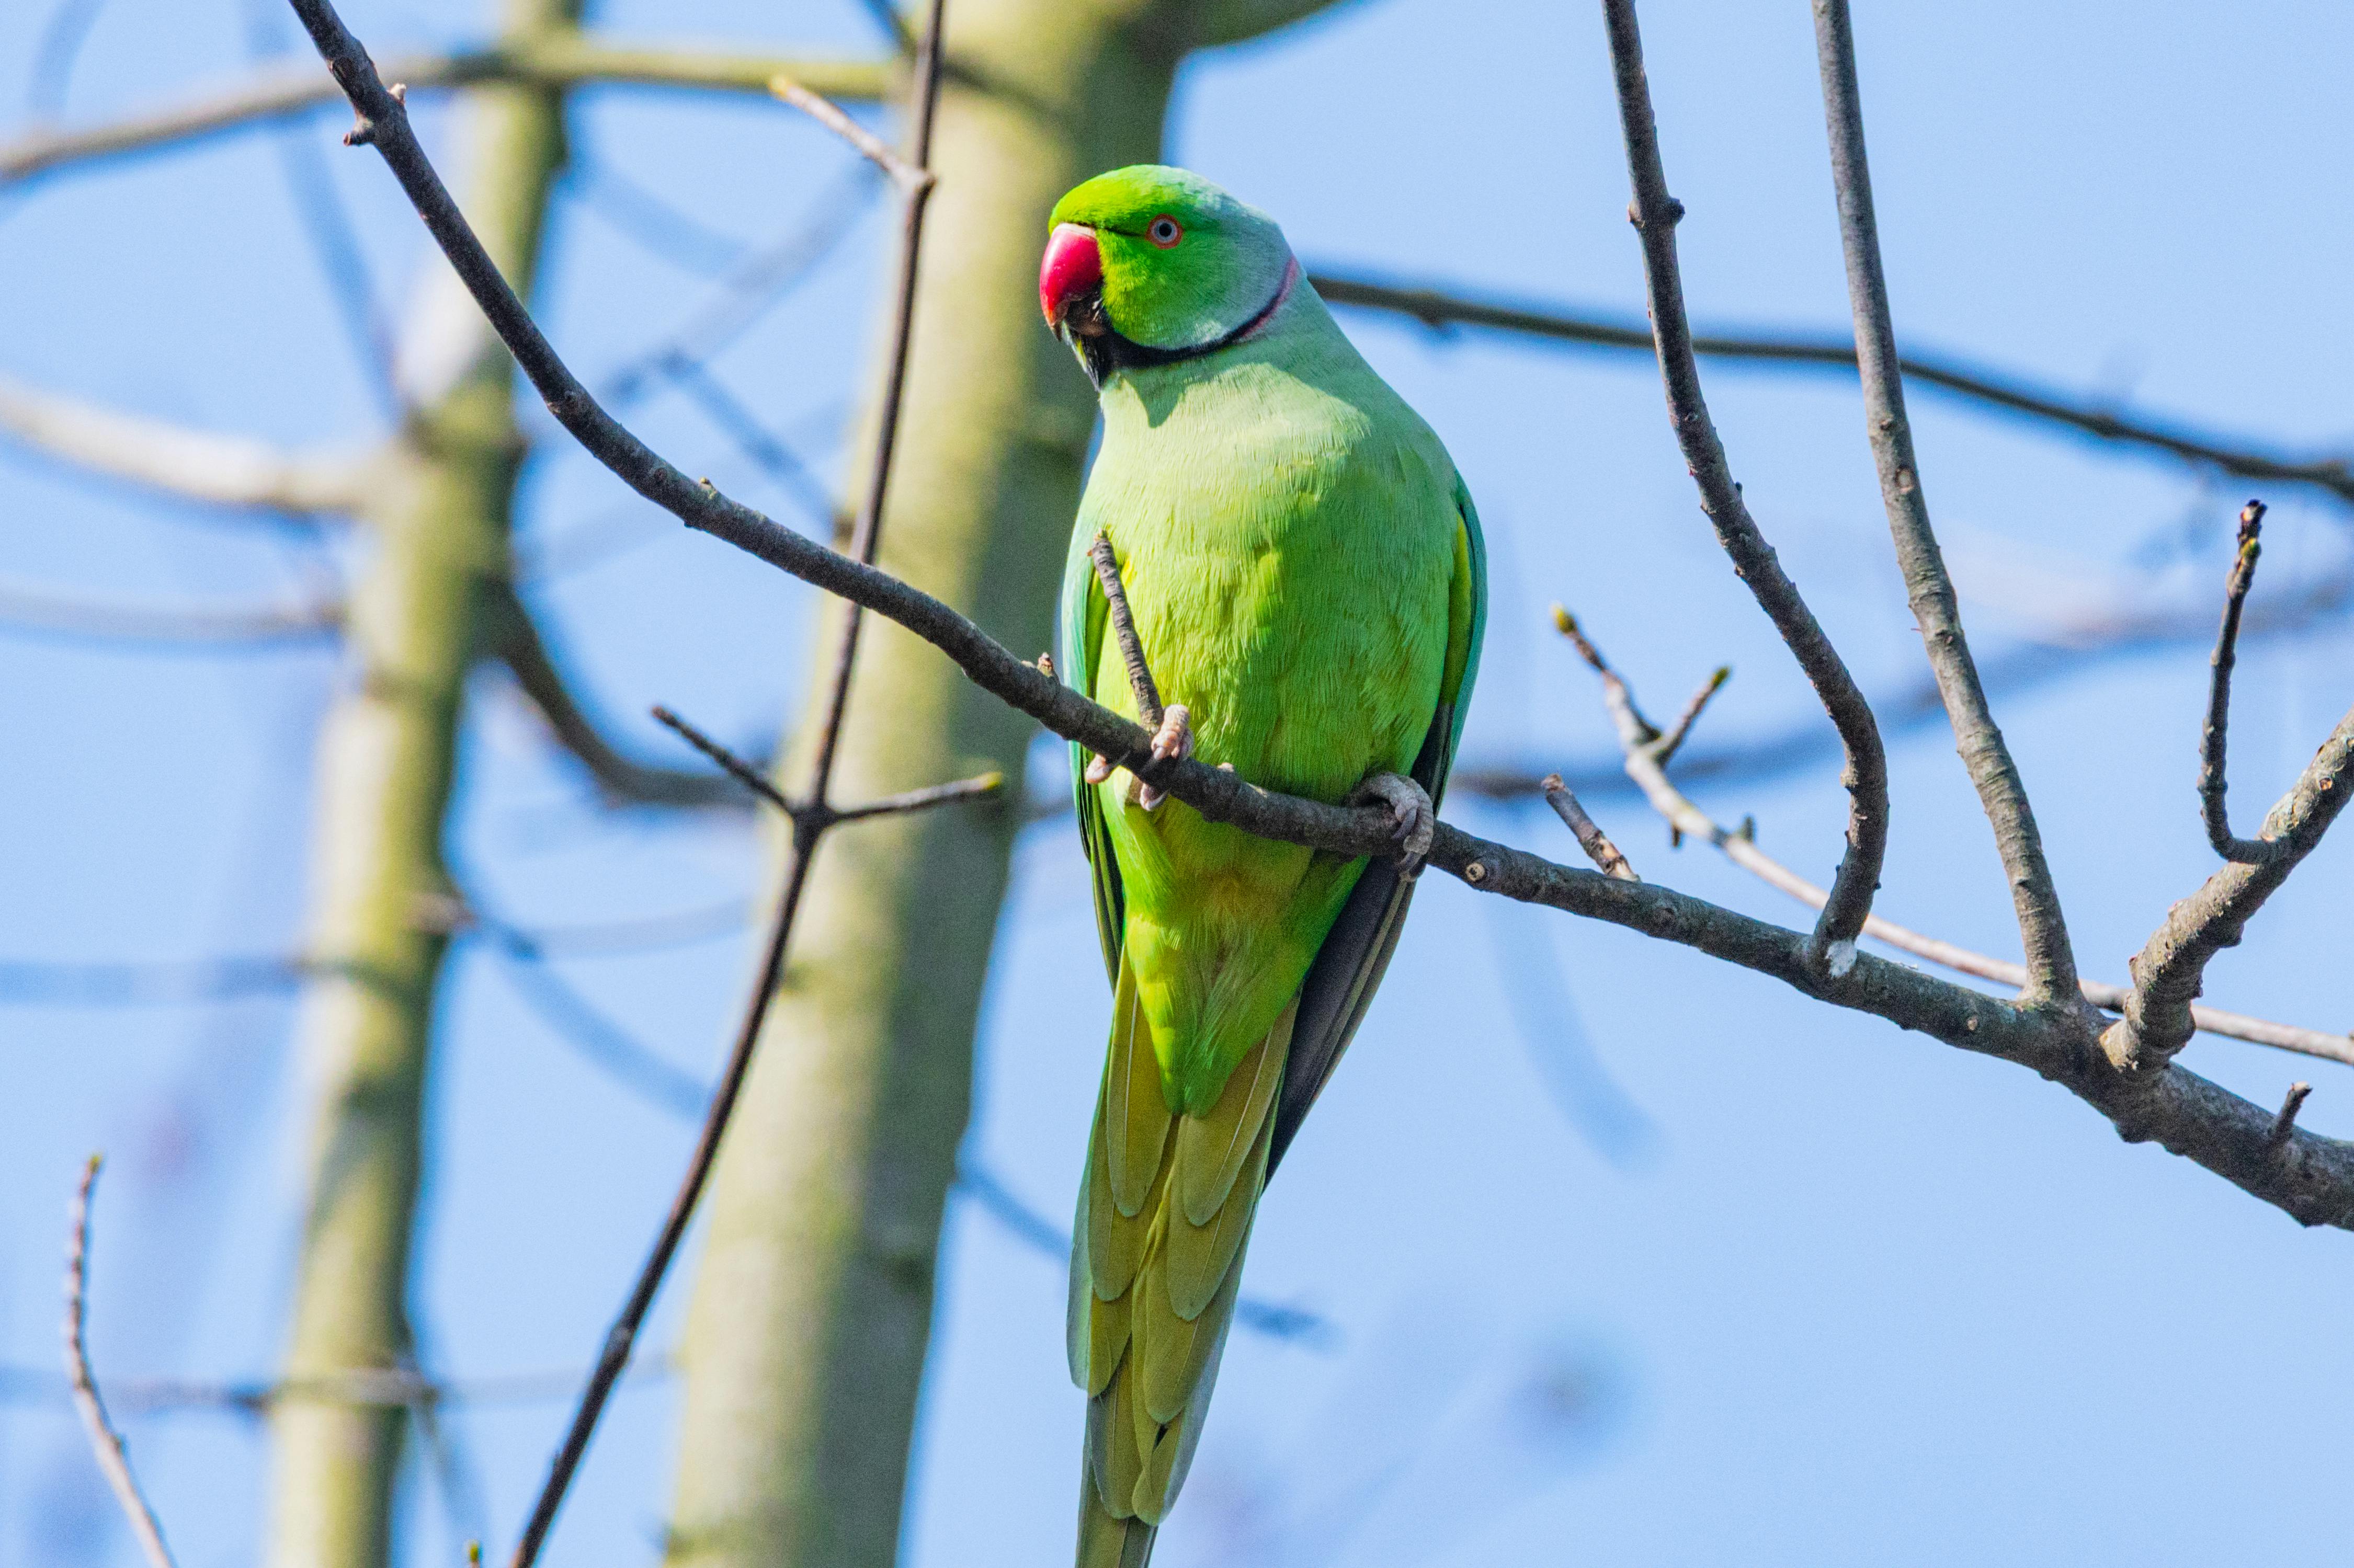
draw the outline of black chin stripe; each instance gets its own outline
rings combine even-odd
[[[1093,334],[1083,334],[1074,325],[1066,329],[1077,343],[1087,373],[1098,389],[1115,371],[1166,366],[1196,359],[1235,344],[1265,323],[1288,297],[1293,281],[1289,268],[1271,300],[1244,323],[1207,344],[1190,347],[1167,348],[1140,344],[1110,327],[1102,305],[1099,290],[1090,290],[1071,313],[1073,320],[1084,320],[1100,329]]]

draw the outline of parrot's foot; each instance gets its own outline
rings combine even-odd
[[[1184,705],[1172,703],[1165,707],[1161,723],[1153,736],[1150,747],[1153,761],[1161,761],[1190,757],[1194,747],[1189,710]],[[1165,797],[1161,791],[1139,780],[1134,783],[1133,798],[1141,808],[1149,811],[1155,810]]]
[[[1411,778],[1384,770],[1368,776],[1349,799],[1349,804],[1359,805],[1378,802],[1387,807],[1392,816],[1394,839],[1397,846],[1396,862],[1401,879],[1409,882],[1418,877],[1434,840],[1437,818],[1428,794]]]
[[[1194,746],[1188,708],[1182,704],[1171,704],[1164,709],[1161,724],[1150,741],[1150,756],[1154,762],[1192,756]],[[1154,810],[1165,797],[1163,792],[1129,775],[1126,799],[1147,810]],[[1119,770],[1118,763],[1099,755],[1090,758],[1083,776],[1089,786],[1100,785],[1109,780]]]

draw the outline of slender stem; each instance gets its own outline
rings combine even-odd
[[[1108,603],[1108,619],[1120,650],[1137,705],[1139,721],[1147,731],[1158,731],[1164,716],[1162,701],[1137,631],[1114,548],[1108,535],[1099,532],[1088,550]]]
[[[2302,1107],[2311,1093],[2311,1085],[2299,1081],[2291,1085],[2276,1115],[2266,1140],[2267,1154],[2276,1157],[2280,1150],[2285,1147]]]
[[[2229,577],[2223,615],[2211,664],[2211,673],[2209,705],[2201,734],[2201,766],[2198,782],[2202,821],[2211,847],[2224,860],[2258,864],[2281,852],[2276,841],[2237,839],[2231,832],[2227,806],[2226,762],[2230,694],[2244,604],[2251,588],[2259,555],[2261,522],[2266,509],[2261,501],[2251,500],[2241,514],[2233,564]]]
[[[934,177],[926,168],[906,160],[832,103],[785,73],[771,79],[770,90],[774,95],[808,113],[885,172],[905,190],[929,184]]]
[[[887,62],[811,60],[545,37],[452,53],[392,56],[383,63],[383,77],[419,91],[505,82],[539,86],[566,86],[587,81],[765,93],[775,77],[785,73],[836,99],[881,99],[888,92],[896,69]],[[307,69],[270,74],[178,106],[105,124],[37,133],[0,147],[0,187],[75,164],[174,146],[304,111],[339,97],[339,85]]]
[[[1633,195],[1629,216],[1640,236],[1649,309],[1666,396],[1680,448],[1701,492],[1702,508],[1734,567],[1794,654],[1839,733],[1845,757],[1842,782],[1850,795],[1847,847],[1814,935],[1817,962],[1830,965],[1851,948],[1871,909],[1885,853],[1889,804],[1884,749],[1869,704],[1750,514],[1706,408],[1682,294],[1674,231],[1685,209],[1668,193],[1632,0],[1605,0],[1604,5]]]
[[[66,1361],[73,1398],[98,1462],[151,1568],[173,1568],[173,1561],[154,1513],[143,1494],[130,1465],[125,1442],[110,1421],[100,1394],[86,1343],[87,1263],[91,1198],[103,1159],[94,1154],[87,1160],[71,1208],[63,1327]]]
[[[1956,594],[1931,525],[1909,427],[1872,196],[1850,23],[1846,0],[1814,0],[1814,15],[1842,247],[1852,308],[1870,443],[1908,596],[1963,758],[1993,830],[2012,893],[2031,977],[2026,997],[2034,1003],[2073,997],[2078,990],[2075,961],[2058,895],[2022,780],[1993,717],[1961,623]]]
[[[742,786],[790,818],[798,820],[801,809],[779,790],[758,768],[741,758],[667,707],[658,705],[652,709],[652,715],[711,760]]]
[[[1548,775],[1541,783],[1544,797],[1598,869],[1610,877],[1628,881],[1640,881],[1624,854],[1597,825],[1558,774]]]
[[[1663,770],[1681,747],[1712,700],[1731,677],[1731,665],[1720,665],[1694,693],[1677,719],[1658,743],[1658,763]]]
[[[1004,774],[992,770],[961,780],[905,791],[852,806],[832,809],[830,818],[836,824],[890,815],[905,814],[963,801],[991,798],[1003,791]]]

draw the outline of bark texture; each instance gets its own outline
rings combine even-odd
[[[443,387],[411,413],[367,512],[372,548],[353,599],[348,630],[356,679],[331,713],[323,741],[310,948],[327,972],[306,997],[299,1036],[311,1106],[309,1184],[284,1375],[302,1381],[401,1365],[409,1351],[407,1308],[411,1236],[421,1159],[421,1108],[437,980],[454,908],[440,850],[468,670],[482,650],[486,611],[508,573],[508,528],[521,452],[509,355],[465,304]],[[270,1562],[278,1568],[373,1568],[388,1561],[394,1489],[405,1411],[297,1399],[273,1408]],[[559,90],[501,86],[482,90],[467,130],[470,212],[493,258],[519,290],[528,293],[547,198],[565,151]],[[578,0],[504,0],[502,20],[508,39],[536,40],[570,33]]]

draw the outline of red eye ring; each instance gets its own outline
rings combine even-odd
[[[1147,237],[1158,247],[1165,249],[1172,248],[1180,242],[1183,236],[1182,227],[1172,217],[1163,214],[1153,218],[1147,228]]]

